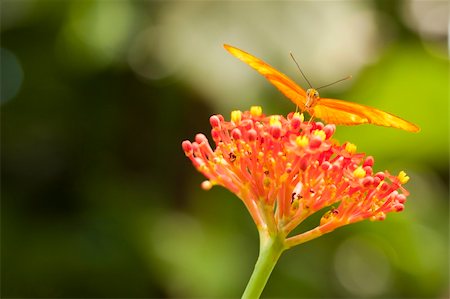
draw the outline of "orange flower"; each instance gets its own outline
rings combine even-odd
[[[232,111],[231,121],[225,121],[222,115],[215,115],[210,118],[212,129],[211,134],[216,146],[213,150],[204,134],[197,134],[194,142],[184,141],[182,145],[184,152],[194,165],[208,180],[201,185],[205,189],[209,189],[214,185],[221,185],[237,195],[244,203],[255,222],[259,231],[272,236],[282,236],[286,248],[305,242],[344,225],[367,219],[376,220],[383,220],[388,212],[403,211],[408,192],[401,186],[410,178],[402,171],[397,177],[386,172],[373,173],[374,158],[356,152],[356,146],[350,143],[339,144],[332,137],[336,128],[333,124],[324,125],[319,122],[304,122],[302,114],[292,113],[285,117],[277,115],[265,116],[260,107],[252,107],[249,112]],[[288,234],[308,217],[326,207],[331,207],[322,217],[319,224],[314,228],[304,233],[288,237]]]

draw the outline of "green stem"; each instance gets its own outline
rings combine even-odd
[[[280,236],[270,236],[264,232],[260,232],[260,250],[259,254],[254,270],[245,290],[242,296],[242,299],[254,299],[259,298],[267,282],[270,275],[278,260],[282,253],[286,248],[284,244],[284,237]]]

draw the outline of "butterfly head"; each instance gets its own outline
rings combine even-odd
[[[307,99],[306,100],[305,106],[307,109],[313,107],[316,103],[319,98],[319,93],[316,89],[312,88],[308,88],[306,92]]]

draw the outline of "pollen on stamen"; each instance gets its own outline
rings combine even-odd
[[[397,177],[401,184],[404,184],[408,182],[410,178],[407,175],[404,171],[400,171],[400,172]]]
[[[353,175],[357,178],[361,178],[365,177],[366,173],[366,171],[360,166],[358,167],[353,171]]]
[[[272,128],[274,126],[281,127],[281,123],[279,119],[279,116],[278,115],[274,115],[270,117],[269,124]]]
[[[298,116],[299,117],[301,122],[305,121],[304,120],[304,114],[302,113],[296,112],[294,115],[294,117]]]
[[[315,136],[319,136],[322,140],[322,141],[326,139],[326,133],[322,130],[314,130],[313,135]]]
[[[235,110],[231,112],[231,119],[234,124],[238,125],[240,122],[242,118],[242,112],[239,110]]]
[[[295,141],[297,145],[301,147],[305,147],[309,144],[309,140],[308,137],[303,135],[304,136],[298,136]]]
[[[262,107],[260,106],[251,106],[250,111],[251,115],[255,117],[258,117],[262,115]]]
[[[346,143],[345,149],[348,153],[353,154],[355,153],[357,148],[356,145],[355,145],[351,143]]]

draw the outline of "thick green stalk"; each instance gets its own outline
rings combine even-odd
[[[259,298],[266,284],[271,273],[283,251],[286,249],[284,243],[284,237],[278,236],[270,236],[261,231],[260,236],[260,250],[259,254],[254,270],[245,290],[242,296],[242,299],[255,299]]]

